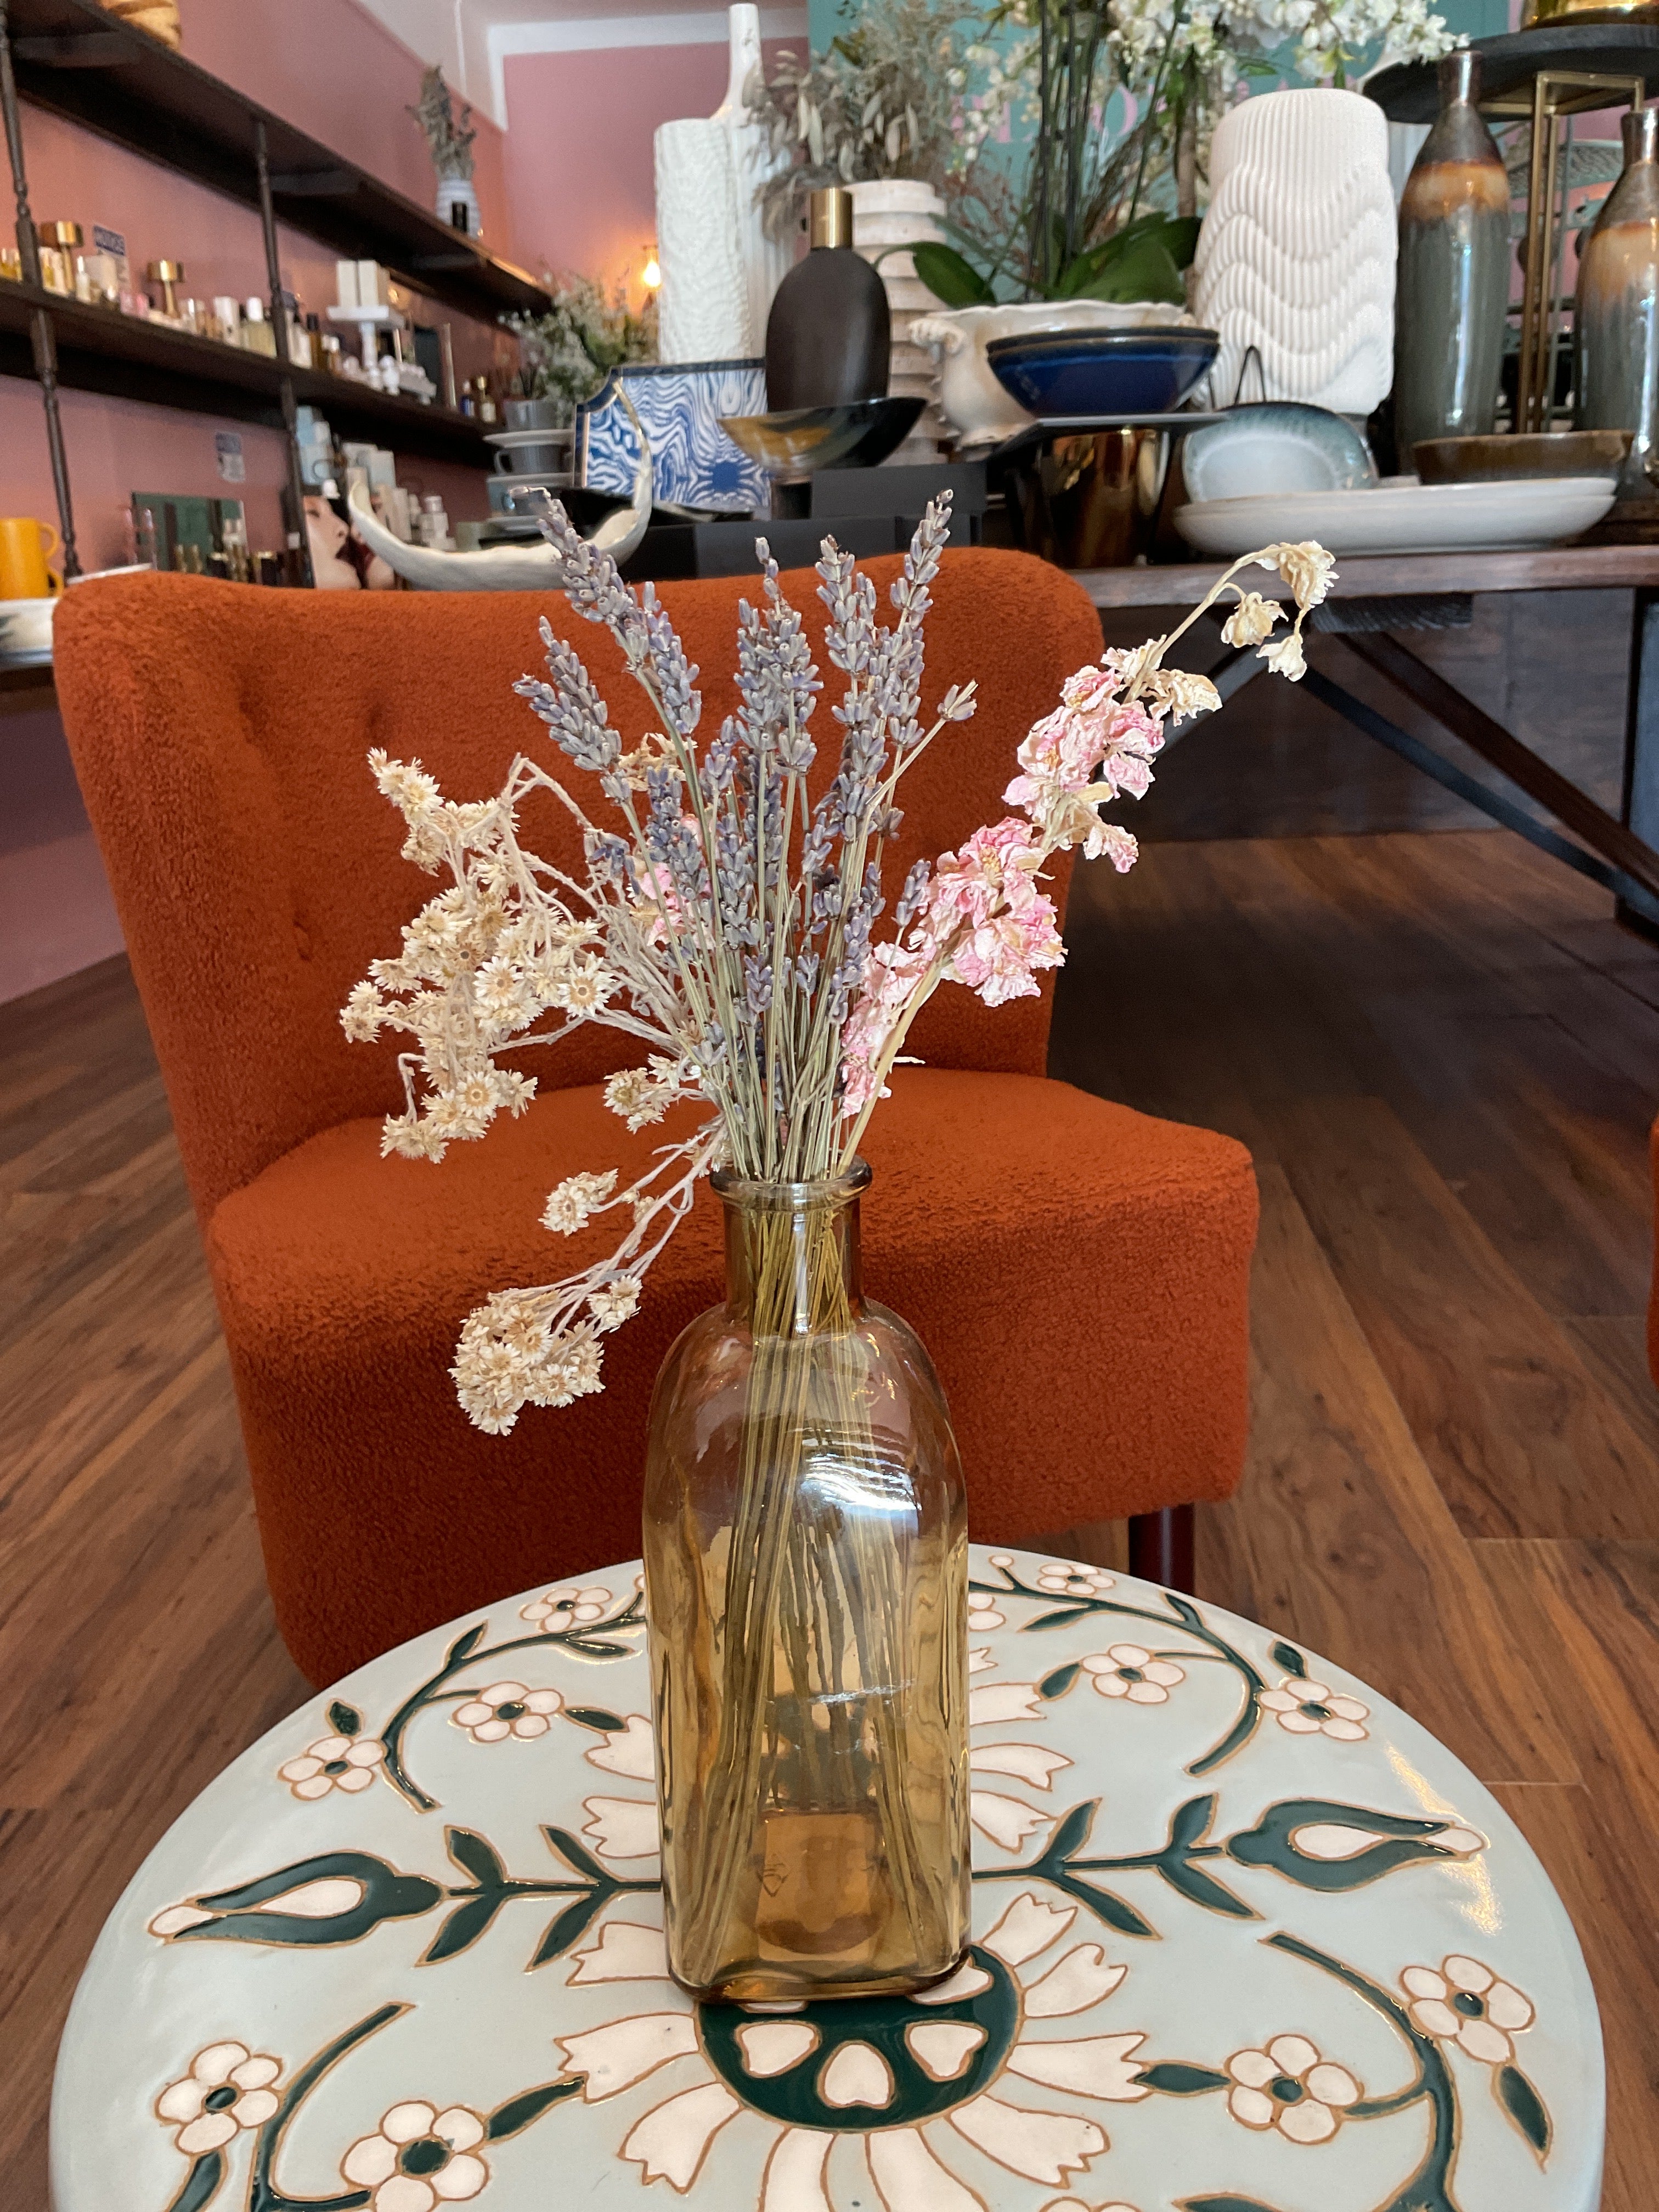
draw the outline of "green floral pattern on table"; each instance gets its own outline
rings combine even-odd
[[[914,1998],[777,2007],[692,2004],[666,1976],[647,1717],[639,1589],[630,1571],[521,1601],[503,1632],[487,1618],[387,1656],[270,1738],[215,1787],[234,1817],[194,1809],[160,1848],[104,1936],[199,2032],[167,2041],[154,2004],[115,2035],[125,1991],[95,1960],[66,2039],[64,2068],[134,2080],[133,2039],[155,2052],[137,2090],[149,2139],[167,2154],[133,2212],[424,2212],[477,2199],[506,2212],[570,2201],[605,2212],[652,2191],[702,2212],[1591,2212],[1599,2087],[1593,2008],[1559,1905],[1490,1800],[1428,1738],[1290,1645],[1179,1595],[1068,1564],[976,1553],[970,1635],[975,1944],[947,1982]],[[106,2212],[71,2175],[58,2179],[58,2212]],[[440,1792],[467,1817],[424,1821]],[[104,2056],[79,2056],[84,2014]]]

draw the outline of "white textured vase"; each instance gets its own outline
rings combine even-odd
[[[467,234],[476,239],[482,237],[481,209],[474,183],[471,177],[440,176],[435,196],[434,210],[439,220],[447,227],[453,228],[453,206],[458,203],[464,204],[468,211]]]
[[[1246,99],[1225,115],[1215,130],[1210,163],[1212,198],[1198,242],[1194,306],[1199,324],[1220,332],[1221,345],[1210,380],[1215,403],[1231,404],[1249,348],[1259,353],[1267,398],[1301,401],[1363,417],[1377,407],[1392,386],[1397,219],[1389,169],[1389,130],[1381,107],[1358,93],[1307,88]]]
[[[938,307],[936,297],[916,275],[913,252],[892,250],[944,238],[945,201],[932,185],[920,180],[890,179],[854,183],[850,188],[854,206],[854,248],[878,270],[888,300],[891,335],[889,396],[921,398],[927,403],[915,428],[890,459],[896,465],[925,463],[937,458],[939,445],[950,437],[950,427],[938,404],[937,380],[932,354],[913,335],[915,319]]]
[[[659,301],[659,356],[666,363],[724,362],[750,357],[760,349],[750,326],[748,276],[742,248],[738,188],[729,134],[723,121],[689,118],[660,125],[654,135],[658,258],[662,276]]]
[[[744,97],[750,76],[762,64],[761,28],[758,6],[736,3],[728,9],[730,65],[726,93],[713,119],[726,128],[731,149],[737,200],[738,246],[744,270],[752,351],[762,352],[772,299],[796,256],[793,240],[775,240],[767,238],[757,198],[758,191],[778,169],[790,166],[788,154],[774,155],[765,127],[752,118]]]

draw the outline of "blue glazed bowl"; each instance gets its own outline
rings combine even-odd
[[[1211,366],[1220,343],[1216,331],[1175,327],[1117,331],[1083,331],[1006,337],[989,343],[986,356],[998,380],[1018,403],[1034,416],[1157,415],[1176,409]]]

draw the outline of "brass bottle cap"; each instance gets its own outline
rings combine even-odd
[[[833,187],[813,191],[810,202],[810,246],[813,247],[850,247],[853,243],[853,197],[845,188]]]
[[[58,222],[40,224],[36,227],[39,244],[59,249],[78,247],[83,243],[83,233],[80,224],[70,222]]]

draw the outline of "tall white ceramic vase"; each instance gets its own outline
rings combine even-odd
[[[715,119],[688,118],[659,125],[655,136],[658,261],[663,276],[659,300],[659,355],[661,362],[707,363],[750,358],[760,350],[751,331],[748,275],[742,249],[738,189],[728,131]]]
[[[767,322],[774,295],[795,258],[794,240],[772,240],[765,234],[756,194],[774,173],[790,165],[788,154],[774,155],[764,126],[754,119],[745,100],[750,76],[763,65],[759,8],[753,4],[733,4],[728,9],[730,67],[726,94],[713,119],[725,127],[730,144],[736,196],[738,246],[744,265],[753,352],[763,351]]]
[[[1212,199],[1197,246],[1194,307],[1198,323],[1220,331],[1221,345],[1211,377],[1212,397],[1219,405],[1231,403],[1250,347],[1259,354],[1267,398],[1307,402],[1358,417],[1370,414],[1391,388],[1397,225],[1389,164],[1389,130],[1381,107],[1358,94],[1327,88],[1300,88],[1249,98],[1228,112],[1215,130],[1211,157]]]
[[[854,248],[878,268],[888,298],[891,333],[890,397],[919,397],[927,403],[914,429],[890,459],[895,464],[924,463],[937,458],[939,445],[951,436],[950,426],[939,406],[937,371],[927,347],[912,338],[911,329],[917,318],[937,311],[940,302],[916,275],[913,252],[890,250],[942,238],[945,203],[932,185],[915,180],[892,179],[855,183],[850,188],[854,206]]]

